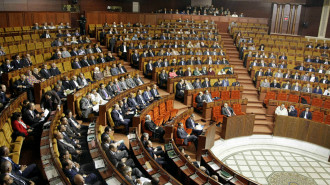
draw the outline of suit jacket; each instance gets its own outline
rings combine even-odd
[[[182,85],[179,83],[177,83],[176,88],[176,94],[181,94],[179,93],[185,90],[185,89],[184,85]]]
[[[135,99],[130,97],[129,99],[128,97],[127,103],[129,107],[136,108],[136,106],[140,105],[138,103]]]
[[[16,88],[18,92],[22,92],[26,90],[27,89],[31,88],[32,86],[27,80],[21,81],[23,80],[19,79],[15,81],[13,87],[14,85],[15,90]],[[18,88],[19,84],[20,85],[26,86],[26,88]]]
[[[270,87],[276,88],[280,88],[280,86],[281,88],[280,83],[276,83],[276,86],[273,81],[270,85]]]
[[[153,97],[153,96],[150,91],[144,91],[143,93],[143,97],[145,101],[151,101],[151,97]]]
[[[150,90],[153,97],[155,97],[159,95],[159,93],[157,89],[152,89]]]
[[[195,89],[202,88],[203,87],[200,81],[198,84],[197,82],[193,82],[193,85]]]
[[[79,69],[83,66],[79,63],[81,62],[73,62],[72,64],[72,68],[75,69]]]
[[[78,56],[78,52],[73,50],[70,52],[71,56]]]
[[[296,85],[293,85],[291,89],[291,90],[295,90],[296,89]],[[301,86],[298,86],[298,91],[301,91]]]
[[[116,68],[111,68],[110,71],[113,76],[120,74],[119,73],[118,69]]]
[[[311,93],[312,93],[312,88],[311,87],[307,88],[308,87],[303,87],[302,92]]]
[[[83,59],[80,61],[81,67],[86,67],[91,65],[89,63],[88,60]]]
[[[47,69],[41,69],[40,72],[40,76],[41,74],[42,78],[49,79],[51,76],[51,74],[49,70]]]
[[[39,117],[37,117],[37,115],[39,112],[35,110],[34,112],[33,110],[31,114],[31,112],[28,108],[27,111],[26,109],[24,113],[23,111],[23,119],[26,124],[31,126],[32,125],[38,123],[39,123],[41,118]]]
[[[180,138],[186,140],[187,140],[187,136],[188,136],[187,132],[182,128],[183,129],[178,128],[177,130],[177,134],[178,138]]]
[[[1,67],[3,72],[6,73],[7,73],[15,69],[14,66],[13,67],[10,63],[9,66],[4,63],[3,63]]]
[[[104,101],[105,100],[106,100],[108,96],[109,99],[110,96],[106,89],[106,88],[102,90],[103,89],[99,88],[98,92]]]
[[[179,76],[184,76],[184,72],[179,70],[175,73]]]
[[[16,60],[15,58],[15,60],[11,62],[11,65],[16,69],[18,69],[23,68],[23,64],[22,60]]]
[[[151,120],[150,121],[146,121],[145,124],[145,128],[153,133],[157,130],[156,129],[157,125]]]
[[[308,112],[306,118],[307,116],[307,119],[311,120],[312,118],[312,113],[310,112]],[[302,111],[300,115],[300,118],[304,118],[306,111]]]
[[[119,67],[121,68],[117,67],[117,69],[119,72],[120,73],[126,73],[127,71],[125,67],[123,66]]]
[[[209,87],[211,87],[210,81],[206,81],[208,82],[204,81],[202,84],[203,89],[204,88]]]
[[[127,78],[126,81],[127,86],[131,88],[133,88],[137,86],[135,82],[132,78]]]
[[[106,61],[104,57],[100,57],[97,59],[97,63],[105,63]]]
[[[223,107],[221,111],[222,115],[229,116],[229,113],[227,112],[225,107]],[[232,108],[231,107],[227,107],[228,110],[231,114],[232,116],[234,112]]]
[[[139,85],[138,79],[135,77],[134,80],[135,84]],[[144,83],[143,81],[140,76],[139,79],[142,83],[143,85]]]
[[[189,117],[186,121],[186,128],[193,129],[194,129],[197,124]]]
[[[78,86],[73,82],[75,81],[71,80],[69,82],[71,86],[73,89],[70,90],[78,89]],[[79,85],[78,81],[75,82]]]
[[[145,103],[144,99],[142,95],[137,95],[136,98],[137,103],[142,106],[146,104],[146,101]]]
[[[91,105],[90,99],[89,101],[86,97],[83,97],[80,101],[80,108],[82,112],[82,117],[84,118],[88,118],[89,114],[92,113],[92,107],[88,107]]]
[[[51,110],[53,109],[52,105],[49,104],[55,104],[60,105],[62,103],[60,98],[57,93],[53,90],[50,91],[48,91],[51,95],[51,96],[50,100],[46,100],[45,95],[44,97],[44,93],[42,96],[40,106],[42,108]]]
[[[57,67],[55,68],[53,68],[49,69],[49,71],[51,75],[52,76],[56,76],[61,74],[61,73]]]

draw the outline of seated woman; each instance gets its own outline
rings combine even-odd
[[[169,78],[173,78],[177,77],[177,75],[173,68],[171,70],[170,68],[169,77]]]
[[[26,137],[33,132],[33,128],[30,128],[30,126],[24,123],[23,119],[22,121],[22,114],[19,112],[15,112],[12,117],[12,127],[14,131],[14,137],[16,137],[21,136]]]
[[[29,84],[33,85],[34,83],[38,83],[41,81],[39,80],[32,74],[31,70],[28,70],[26,73],[26,79],[29,83]]]
[[[101,73],[98,67],[95,67],[94,70],[94,74],[93,72],[94,76],[94,79],[97,81],[102,80],[104,77],[102,71]]]
[[[108,66],[106,66],[103,72],[103,76],[106,77],[112,76],[111,75],[110,67]]]

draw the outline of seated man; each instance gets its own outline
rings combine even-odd
[[[308,107],[305,107],[307,108],[303,111],[301,113],[299,117],[302,118],[311,120],[312,118],[312,113],[310,112]]]
[[[68,108],[65,112],[65,115],[69,124],[73,130],[74,130],[82,135],[87,133],[88,127],[88,126],[80,124],[73,116],[72,111],[69,109]]]
[[[64,161],[62,162],[62,166],[64,174],[68,177],[71,183],[74,183],[74,177],[78,174],[79,174],[76,168],[73,168],[73,162],[70,160],[66,161]],[[93,184],[97,182],[98,181],[98,177],[93,173],[91,173],[87,175],[83,174],[85,183],[89,184]]]
[[[117,126],[124,125],[126,129],[126,133],[128,133],[129,129],[129,125],[131,122],[132,121],[128,119],[124,119],[124,117],[121,110],[120,106],[117,103],[116,105],[115,103],[114,108],[111,113],[111,116],[115,124],[115,126]]]
[[[42,126],[42,122],[43,122],[45,118],[41,118],[43,117],[43,114],[39,113],[35,108],[35,104],[34,103],[30,103],[27,105],[27,109],[24,113],[23,111],[23,121],[28,125],[33,128],[39,127],[39,125]]]
[[[148,85],[146,89],[143,93],[143,97],[145,101],[149,104],[153,101],[154,101],[154,98],[151,92],[151,89]]]
[[[102,147],[106,147],[108,149],[110,145],[111,144],[115,144],[117,145],[117,149],[120,150],[127,150],[127,148],[124,143],[123,140],[117,141],[117,142],[111,139],[111,135],[110,137],[112,131],[111,127],[107,126],[108,127],[105,127],[104,131],[101,136],[102,143]]]
[[[129,156],[127,150],[123,150],[123,151],[118,150],[115,144],[110,144],[109,149],[108,156],[107,156],[110,161],[113,165],[117,167],[118,163],[120,162],[124,162],[126,165],[134,168],[135,166],[134,161],[132,159],[128,158]]]
[[[149,103],[145,101],[142,94],[142,90],[139,90],[136,97],[136,102],[139,104],[140,108],[144,109],[145,108],[149,105]]]
[[[9,161],[5,161],[1,163],[1,174],[5,174],[9,176],[9,179],[6,180],[10,182],[9,183],[10,185],[15,184],[24,185],[29,184],[34,185],[36,182],[36,180],[29,179],[15,173],[12,168],[14,168],[11,166],[13,166],[11,162]]]
[[[282,104],[276,108],[275,113],[277,115],[279,115],[288,116],[288,112],[287,109],[286,109],[284,104]]]
[[[195,101],[197,104],[197,109],[199,107],[203,107],[203,103],[207,101],[203,98],[203,94],[204,93],[200,92],[199,93],[196,97]]]
[[[224,103],[224,106],[221,111],[222,115],[229,117],[231,117],[235,115],[236,115],[231,107],[228,106],[228,103]]]
[[[204,126],[201,125],[197,123],[195,123],[195,116],[196,115],[192,114],[191,115],[186,121],[186,128],[188,129],[192,129],[192,133],[198,136],[199,135],[201,135],[203,131]]]
[[[178,138],[184,139],[184,145],[187,145],[189,141],[190,142],[193,142],[195,146],[196,150],[197,150],[198,144],[198,140],[197,136],[193,135],[188,135],[186,131],[184,130],[183,123],[179,123],[178,125],[177,134]]]
[[[165,70],[161,70],[163,71],[159,74],[159,79],[160,83],[159,84],[161,88],[163,85],[167,85],[168,75]]]
[[[270,85],[271,88],[281,88],[280,83],[277,82],[275,78],[274,80]]]
[[[94,111],[96,112],[96,108],[97,110],[98,112],[98,108],[99,107],[95,108],[94,107],[91,101],[91,94],[89,93],[87,93],[86,96],[83,97],[80,101],[80,107],[82,114],[82,118],[84,119],[88,119],[90,114]]]
[[[176,93],[175,97],[178,99],[183,100],[184,96],[184,89],[185,91],[184,81],[182,78],[178,84],[177,82],[176,89]]]
[[[24,165],[20,165],[15,163],[9,156],[10,151],[9,150],[6,146],[1,146],[0,149],[1,164],[7,161],[11,163],[12,165],[12,172],[19,176],[21,176],[25,178],[36,179],[37,179],[40,177],[42,177],[41,173],[36,164]]]
[[[19,79],[14,82],[13,87],[19,94],[25,92],[27,92],[27,96],[29,101],[32,102],[34,102],[33,90],[33,86],[28,82],[25,75],[23,74],[21,74]]]
[[[132,174],[130,174],[134,177],[132,178],[137,178],[144,177],[143,173],[137,168],[136,167],[132,169]],[[117,164],[117,168],[119,172],[123,175],[124,175],[124,171],[127,166],[125,163],[121,162],[120,162]]]
[[[159,93],[157,89],[157,85],[155,84],[154,84],[152,89],[150,90],[152,95],[153,96],[155,100],[159,100],[161,98]]]
[[[211,95],[208,91],[209,90],[205,90],[205,92],[203,96],[203,101],[204,99],[206,103],[214,102],[213,101],[213,99]]]
[[[138,109],[138,110],[142,110],[143,108],[142,109],[136,100],[133,93],[130,93],[129,97],[127,101],[128,106],[131,108]]]
[[[164,152],[160,153],[157,155],[155,152],[155,150],[158,150],[154,148],[153,149],[152,142],[149,140],[147,143],[146,149],[150,155],[152,158],[153,156],[153,160],[154,158],[158,164],[162,165],[166,165],[167,163],[165,158],[164,157]]]
[[[135,76],[134,80],[137,86],[138,85],[139,86],[144,84],[143,80],[142,79],[139,75],[140,74],[136,74],[136,78]]]
[[[165,135],[165,130],[161,127],[157,126],[151,119],[150,115],[146,115],[145,122],[145,128],[153,133],[154,134],[152,134],[154,138],[159,138],[160,143],[161,142],[164,142],[163,136]]]

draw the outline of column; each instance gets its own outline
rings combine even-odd
[[[318,37],[323,38],[325,38],[329,16],[330,8],[330,0],[324,0],[324,2],[321,15],[320,23],[319,28]]]

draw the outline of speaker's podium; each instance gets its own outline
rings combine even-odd
[[[255,116],[254,114],[247,114],[243,115],[237,115],[230,117],[224,117],[222,126],[222,130],[220,135],[222,139],[228,139],[236,137],[247,136],[252,135],[253,133],[254,124]]]

